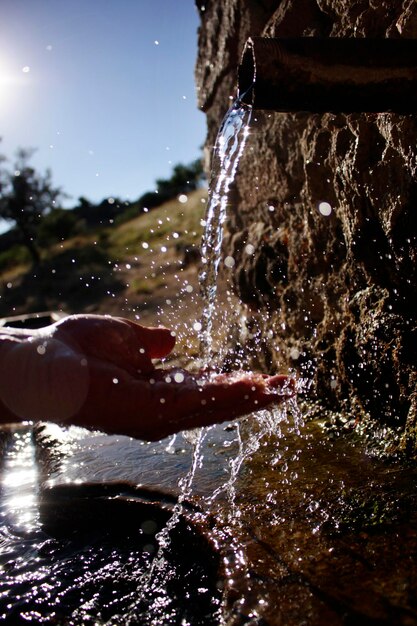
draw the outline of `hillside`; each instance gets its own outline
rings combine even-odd
[[[60,311],[68,314],[84,312],[119,315],[150,325],[163,324],[175,328],[182,350],[186,343],[192,353],[195,347],[190,339],[193,323],[200,319],[201,309],[198,281],[199,255],[206,196],[206,189],[200,189],[189,194],[187,202],[169,201],[154,209],[118,226],[113,221],[93,234],[79,236],[66,240],[46,251],[41,268],[34,270],[27,265],[20,264],[0,274],[0,317],[49,310]]]

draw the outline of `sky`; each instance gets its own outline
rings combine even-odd
[[[17,148],[37,148],[31,163],[41,172],[51,168],[53,184],[62,188],[69,196],[63,206],[74,206],[81,195],[94,202],[111,197],[135,201],[143,192],[155,189],[155,179],[169,177],[175,163],[188,163],[199,157],[205,136],[205,119],[197,104],[194,71],[197,49],[198,14],[193,0],[0,0],[0,154],[8,157],[11,168]]]

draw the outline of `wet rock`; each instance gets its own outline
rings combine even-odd
[[[415,625],[417,618],[414,601],[417,580],[414,555],[417,544],[414,479],[416,474],[415,464],[404,465],[390,459],[371,455],[356,435],[340,436],[334,440],[324,437],[316,421],[310,421],[303,430],[301,437],[282,430],[284,436],[278,441],[271,436],[266,446],[261,446],[245,466],[245,471],[240,477],[235,501],[239,514],[239,523],[234,524],[235,540],[245,545],[246,567],[238,567],[241,554],[230,555],[228,565],[234,578],[226,588],[226,597],[231,616],[226,622],[228,626],[263,624],[274,626],[371,625]]]
[[[268,349],[257,357],[258,365],[270,369],[290,368],[313,380],[312,394],[333,410],[347,402],[358,421],[369,419],[397,429],[405,448],[414,456],[417,450],[416,379],[416,319],[414,301],[416,282],[417,121],[414,115],[378,114],[344,114],[266,113],[257,111],[232,192],[225,241],[226,252],[235,259],[234,287],[240,300],[249,311],[248,324],[257,326]],[[207,146],[212,146],[222,118],[235,91],[237,65],[245,41],[249,36],[382,37],[417,37],[417,10],[414,2],[398,0],[371,2],[363,0],[353,3],[343,0],[278,0],[260,3],[253,0],[227,0],[220,2],[200,2],[199,54],[196,71],[200,106],[206,111],[208,127]],[[253,245],[253,253],[248,254],[246,245]]]

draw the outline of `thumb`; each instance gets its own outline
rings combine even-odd
[[[169,354],[175,345],[175,335],[168,329],[163,327],[151,328],[145,327],[135,324],[135,332],[147,355],[151,358],[162,358]]]

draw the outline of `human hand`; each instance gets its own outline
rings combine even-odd
[[[76,315],[64,319],[48,327],[33,331],[16,331],[12,329],[3,329],[0,336],[0,421],[31,420],[51,420],[59,423],[74,424],[149,440],[156,440],[181,430],[208,425],[232,419],[278,402],[294,393],[294,383],[286,376],[268,376],[251,373],[214,374],[203,371],[195,375],[178,368],[165,369],[155,368],[152,359],[165,357],[172,349],[176,339],[167,328],[147,328],[126,319],[92,315]]]

